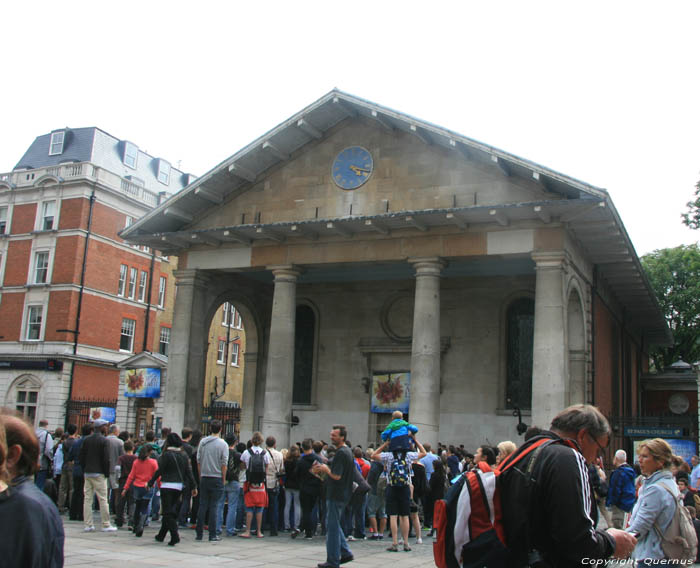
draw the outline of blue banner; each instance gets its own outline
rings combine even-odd
[[[110,407],[97,407],[93,408],[90,408],[90,421],[103,420],[112,423],[116,422],[116,408]]]
[[[691,458],[693,455],[697,455],[697,446],[696,441],[684,439],[670,439],[666,438],[665,441],[671,446],[673,455],[681,456],[690,466],[691,464]],[[633,442],[635,457],[635,463],[638,463],[638,446],[645,440],[637,440]]]
[[[160,397],[161,369],[157,368],[145,368],[141,369],[132,369],[126,371],[125,390],[125,397],[131,397],[156,398]]]

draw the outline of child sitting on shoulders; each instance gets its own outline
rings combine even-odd
[[[382,441],[389,441],[389,446],[388,451],[392,452],[401,451],[407,452],[411,450],[411,436],[418,432],[418,428],[414,425],[409,423],[403,419],[403,413],[397,410],[392,413],[392,421],[382,433],[381,436]]]

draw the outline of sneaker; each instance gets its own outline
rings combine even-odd
[[[348,541],[354,541],[358,540],[352,535],[350,535],[346,537],[347,542]]]
[[[118,530],[119,529],[115,526],[107,526],[109,527],[104,527],[100,530],[103,532],[114,532]]]
[[[222,537],[218,535],[209,538],[209,542],[218,542],[222,541]]]
[[[311,535],[305,535],[304,538],[306,540],[312,540],[313,538],[313,536]]]
[[[423,544],[423,541],[421,537],[420,537],[416,539],[416,544]]]
[[[374,533],[368,538],[371,540],[379,540],[381,537],[382,536],[375,533]]]
[[[88,526],[83,529],[83,532],[95,532],[95,527],[93,526]]]

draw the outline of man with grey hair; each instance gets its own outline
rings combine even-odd
[[[124,441],[118,437],[120,433],[120,427],[116,424],[109,425],[109,434],[106,438],[109,458],[109,472],[108,483],[110,491],[109,503],[111,512],[116,512],[119,484],[118,482],[119,474],[116,470],[118,462],[120,456],[124,454]]]
[[[609,442],[610,428],[607,421],[597,408],[589,405],[574,405],[560,412],[553,420],[549,431],[544,431],[521,446],[509,459],[514,460],[533,443],[544,438],[546,442],[534,451],[527,453],[517,465],[510,468],[500,476],[499,483],[506,540],[509,544],[507,566],[537,565],[538,560],[549,566],[568,566],[581,565],[584,559],[628,558],[636,543],[634,536],[621,530],[611,528],[606,531],[596,530],[598,511],[591,489],[586,462],[593,463]]]
[[[606,507],[612,510],[612,524],[614,528],[623,529],[625,526],[625,515],[631,512],[636,500],[635,481],[636,474],[633,468],[627,464],[627,455],[624,450],[618,449],[615,454],[613,465],[615,468],[610,477],[609,488],[606,501]]]
[[[39,442],[40,447],[38,468],[35,477],[35,483],[39,489],[43,491],[45,483],[51,469],[54,442],[52,437],[48,430],[48,420],[41,419],[35,433]]]

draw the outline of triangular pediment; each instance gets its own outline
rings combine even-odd
[[[186,227],[194,232],[220,227],[233,227],[233,231],[252,225],[264,226],[271,231],[270,225],[297,224],[301,226],[321,220],[341,220],[390,214],[480,206],[504,206],[509,204],[566,200],[565,196],[550,190],[536,180],[506,175],[498,168],[434,144],[427,144],[418,137],[399,130],[388,131],[365,117],[351,117],[335,126],[322,140],[306,146],[295,156],[273,168],[258,180],[217,206],[212,206]]]
[[[149,368],[166,368],[168,364],[168,358],[160,354],[143,351],[125,359],[117,364],[117,368],[122,369]]]
[[[460,161],[480,170],[480,184],[490,170],[493,176],[500,176],[499,185],[534,186],[532,202],[538,202],[537,193],[557,199],[604,198],[605,191],[443,128],[351,95],[334,90],[307,107],[218,165],[153,211],[121,233],[126,239],[158,247],[163,244],[156,235],[192,230],[211,224],[204,222],[211,214],[239,197],[265,187],[265,183],[282,170],[294,169],[294,165],[315,154],[326,152],[327,161],[338,147],[339,135],[357,129],[374,130],[386,139],[421,147],[424,155],[440,156],[439,160],[451,162]],[[417,200],[415,210],[432,209],[435,200],[441,210],[449,199],[451,186],[458,185],[460,180],[436,179],[432,186],[442,195],[437,198],[422,196],[424,203]],[[266,224],[262,211],[253,212],[253,217],[226,218],[224,227]],[[318,192],[319,173],[295,177]],[[218,235],[242,242],[255,240],[248,230],[243,236],[234,231],[227,235]],[[196,232],[179,241],[169,245],[190,245],[198,239]],[[348,215],[350,198],[338,199],[342,216]],[[372,176],[376,179],[387,168],[380,160]],[[327,177],[326,184],[330,192],[330,163],[319,177]],[[352,215],[369,214],[370,208],[366,206],[361,214],[354,206]],[[307,199],[291,197],[287,191],[275,199]],[[374,149],[387,151],[387,144],[375,144]],[[392,208],[391,203],[385,213],[408,209]],[[418,183],[414,191],[425,190],[424,183]],[[207,236],[202,234],[203,244],[207,243]],[[412,166],[420,168],[420,161]],[[245,213],[239,208],[239,216]],[[325,217],[319,210],[319,217]]]

